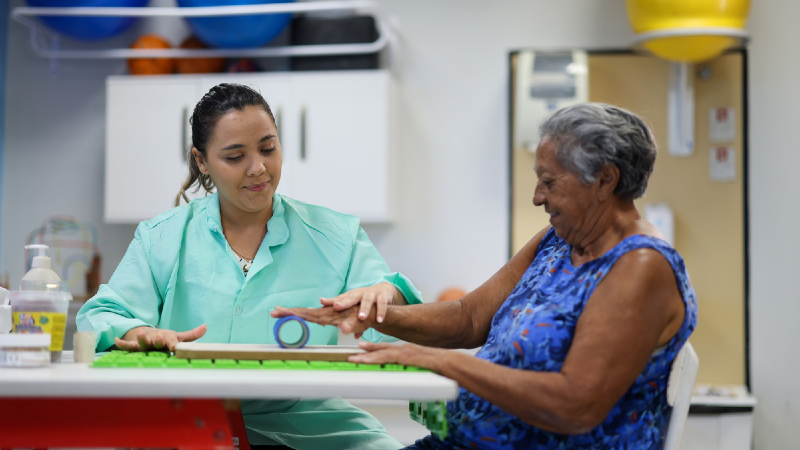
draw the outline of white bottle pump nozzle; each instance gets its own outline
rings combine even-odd
[[[39,254],[33,257],[31,268],[32,269],[23,276],[22,280],[41,281],[61,281],[61,278],[51,268],[51,263],[50,258],[46,256],[46,250],[50,248],[46,245],[40,244],[35,244],[31,245],[26,245],[25,249],[39,250]]]
[[[32,263],[32,268],[51,268],[50,263],[50,258],[46,256],[46,250],[50,248],[46,245],[40,244],[34,244],[32,245],[26,245],[24,249],[38,250],[39,252],[37,256],[34,256]]]

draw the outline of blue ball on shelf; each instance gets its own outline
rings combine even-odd
[[[118,34],[126,30],[135,23],[138,17],[112,17],[90,16],[40,16],[41,20],[50,28],[66,36],[84,40],[98,40],[108,38]],[[34,7],[145,7],[150,0],[27,0],[28,5]]]
[[[249,48],[260,47],[278,36],[289,23],[292,17],[291,13],[247,15],[208,17],[190,17],[186,18],[195,36],[209,46],[221,48]],[[178,6],[183,7],[196,7],[234,5],[245,5],[275,3],[290,3],[294,0],[177,0]]]

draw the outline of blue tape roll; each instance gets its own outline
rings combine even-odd
[[[309,337],[309,329],[305,320],[297,316],[287,316],[279,319],[274,326],[273,331],[275,339],[281,348],[302,348],[307,344]],[[280,334],[280,330],[286,323],[292,321],[296,321],[301,325],[302,333],[300,339],[294,342],[286,342],[281,339]]]

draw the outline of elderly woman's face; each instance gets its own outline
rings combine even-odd
[[[573,245],[584,234],[591,229],[593,213],[596,205],[597,191],[595,184],[585,185],[577,175],[569,171],[561,165],[556,155],[557,144],[546,136],[540,143],[537,149],[534,168],[538,178],[533,199],[534,205],[543,207],[550,216],[550,222],[558,236]]]

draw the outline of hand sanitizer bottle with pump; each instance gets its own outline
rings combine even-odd
[[[52,290],[57,289],[57,284],[62,281],[56,272],[51,269],[51,262],[50,258],[46,256],[46,250],[50,248],[46,245],[35,245],[25,245],[26,250],[30,249],[39,251],[38,255],[32,258],[31,268],[22,278],[20,290]],[[53,286],[48,287],[48,284],[53,284]]]
[[[64,338],[68,308],[73,296],[68,292],[66,284],[51,267],[50,258],[46,256],[47,245],[27,245],[26,249],[38,250],[39,254],[32,259],[31,270],[24,275],[20,284],[20,290],[11,292],[10,298],[13,326],[12,333],[47,333],[51,335],[51,361],[60,362]]]

